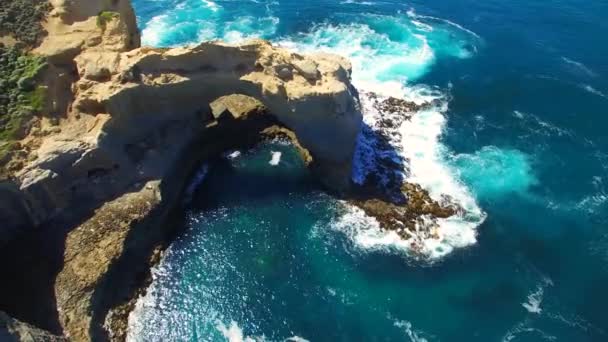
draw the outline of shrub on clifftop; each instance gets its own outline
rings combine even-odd
[[[15,148],[16,141],[22,138],[25,134],[25,126],[35,114],[40,113],[44,108],[46,100],[46,88],[38,85],[38,77],[47,65],[44,57],[31,55],[15,47],[6,47],[0,46],[0,165],[6,163],[10,156],[10,152]]]
[[[117,12],[107,11],[103,11],[98,14],[97,19],[97,26],[101,28],[103,30],[105,30],[107,23],[112,20],[119,17],[121,15]]]
[[[48,0],[0,0],[0,36],[9,35],[21,42],[33,47],[38,44],[46,34],[41,24],[44,19],[51,8],[51,6]]]

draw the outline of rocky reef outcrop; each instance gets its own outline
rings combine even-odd
[[[392,97],[388,97],[372,93],[366,93],[362,102],[367,118],[361,132],[357,154],[357,166],[364,168],[354,170],[356,189],[350,198],[349,203],[363,210],[365,214],[376,219],[383,230],[395,232],[401,239],[409,243],[409,256],[424,258],[424,244],[427,239],[441,240],[439,224],[440,220],[462,213],[462,209],[448,196],[433,199],[427,191],[419,185],[408,181],[408,168],[409,162],[405,157],[402,148],[401,126],[426,108],[432,108],[439,104],[430,102],[418,103]]]
[[[148,277],[149,267],[174,232],[163,227],[177,206],[186,182],[201,161],[218,155],[227,149],[248,146],[265,137],[280,135],[293,140],[305,160],[329,189],[339,192],[349,189],[354,148],[362,120],[356,91],[350,83],[351,65],[343,58],[328,54],[302,55],[278,48],[265,41],[257,40],[239,45],[211,42],[192,47],[165,49],[141,47],[134,13],[129,0],[51,0],[52,8],[43,27],[49,33],[34,53],[45,58],[47,65],[37,85],[46,91],[42,113],[18,143],[20,162],[0,182],[0,243],[4,244],[0,256],[14,261],[5,268],[10,280],[1,285],[3,290],[31,295],[26,303],[0,297],[0,305],[12,314],[76,341],[123,339],[125,318],[133,299]]]

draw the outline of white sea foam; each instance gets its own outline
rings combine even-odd
[[[340,4],[351,4],[360,5],[371,6],[375,4],[374,2],[364,1],[348,0],[344,0],[346,1],[341,1]]]
[[[218,321],[217,328],[227,340],[229,342],[254,342],[259,341],[251,337],[245,336],[244,335],[242,330],[235,321],[231,321],[229,326],[224,325],[224,323]]]
[[[302,337],[298,336],[292,336],[294,337],[290,337],[286,339],[285,338],[285,342],[310,342],[310,341]]]
[[[594,71],[582,63],[562,56],[561,58],[563,62],[567,63],[566,64],[571,66],[582,72],[587,76],[596,77],[597,75]]]
[[[237,322],[233,321],[227,326],[222,322],[218,320],[217,322],[216,329],[226,338],[227,342],[264,342],[268,340],[264,336],[260,337],[256,336],[246,336],[241,328]],[[311,342],[305,338],[296,335],[284,339],[283,342]]]
[[[526,122],[528,128],[542,134],[547,135],[569,136],[573,136],[573,133],[569,130],[550,123],[545,121],[541,119],[536,115],[529,113],[516,110],[513,112],[513,116]],[[531,127],[530,123],[538,127]]]
[[[537,287],[537,289],[533,292],[529,294],[527,298],[527,302],[522,303],[522,305],[527,311],[531,313],[539,314],[543,311],[542,310],[540,306],[542,302],[544,290],[543,287]]]
[[[270,15],[264,17],[244,16],[240,16],[231,21],[224,22],[223,34],[219,34],[222,40],[231,43],[238,43],[249,39],[258,38],[267,38],[273,36],[276,32],[277,27],[280,22],[280,18]]]
[[[529,321],[523,321],[518,323],[508,330],[501,340],[503,342],[509,342],[515,340],[518,336],[526,334],[529,335],[534,335],[539,336],[542,340],[549,341],[553,341],[557,340],[557,337],[549,334],[540,329],[529,326]]]
[[[270,165],[276,166],[280,163],[282,155],[282,153],[280,152],[272,151],[271,154],[271,159],[269,162]]]
[[[169,15],[163,14],[154,17],[147,22],[144,29],[142,31],[142,44],[147,45],[153,46],[157,46],[161,44],[161,39],[160,34],[167,28],[166,20]]]
[[[224,154],[224,156],[228,159],[232,160],[237,158],[241,156],[241,152],[237,150],[235,151],[231,151]]]
[[[580,86],[582,88],[588,92],[595,95],[608,99],[608,95],[607,95],[599,90],[598,90],[590,85],[584,84]]]
[[[482,38],[476,33],[458,24],[453,22],[446,19],[434,17],[433,16],[421,15],[417,14],[413,8],[411,8],[406,12],[409,17],[419,19],[428,19],[445,23],[471,35],[478,39]]]
[[[551,279],[544,277],[541,283],[537,285],[536,289],[531,292],[527,297],[527,302],[522,303],[522,305],[528,312],[536,314],[540,314],[542,311],[541,306],[545,289],[546,288],[553,285]]]
[[[447,55],[460,58],[468,58],[467,53],[462,47],[459,41],[452,44],[445,44],[439,56],[434,51],[430,44],[429,38],[437,36],[437,40],[445,40],[448,33],[444,31],[435,31],[429,36],[428,27],[422,28],[420,20],[417,25],[410,20],[400,18],[376,15],[363,15],[364,20],[356,21],[350,24],[323,24],[314,26],[310,32],[293,37],[288,37],[279,41],[279,45],[303,52],[310,52],[321,51],[339,54],[348,57],[353,65],[353,82],[361,90],[371,91],[387,95],[405,91],[403,85],[407,81],[412,81],[426,74],[439,57]]]
[[[181,46],[187,44],[195,44],[205,40],[213,39],[218,33],[218,22],[222,7],[211,1],[201,0],[182,0],[173,8],[168,9],[161,14],[154,17],[145,23],[142,33],[142,44],[154,46]]]
[[[445,158],[450,152],[440,141],[446,121],[442,113],[448,108],[442,107],[428,109],[414,115],[410,121],[406,121],[402,128],[404,154],[409,161],[409,176],[406,181],[419,184],[428,191],[430,196],[435,200],[441,203],[448,197],[450,202],[456,203],[463,211],[451,217],[438,220],[439,228],[437,234],[439,238],[425,241],[425,247],[432,255],[441,256],[450,252],[456,247],[464,247],[476,243],[476,229],[485,219],[486,215],[479,207],[469,190],[456,178],[454,170],[447,166]]]
[[[220,7],[218,4],[212,1],[208,0],[202,0],[202,2],[206,4],[207,8],[208,8],[215,12],[219,11]]]
[[[428,239],[428,227],[418,227],[413,231],[405,231],[411,237],[405,241],[395,232],[382,230],[376,221],[366,216],[362,211],[352,208],[335,223],[335,227],[344,231],[361,247],[367,249],[388,249],[409,252],[414,245],[432,260],[447,255],[455,248],[468,246],[476,243],[476,227],[484,221],[485,216],[470,192],[457,178],[455,172],[446,164],[450,151],[441,144],[441,136],[445,127],[448,98],[445,92],[422,85],[414,86],[407,84],[425,74],[439,57],[469,58],[470,54],[462,48],[463,41],[472,46],[480,36],[457,24],[442,19],[417,15],[411,10],[405,18],[369,15],[363,16],[364,20],[339,25],[325,24],[315,26],[310,32],[281,40],[280,45],[303,52],[322,51],[344,55],[349,58],[353,66],[353,83],[360,91],[366,127],[373,127],[382,114],[376,111],[366,97],[365,92],[373,92],[382,96],[391,96],[422,104],[437,103],[414,115],[410,121],[406,121],[391,141],[400,158],[408,162],[403,164],[403,175],[408,182],[416,183],[427,189],[434,200],[444,203],[447,198],[463,210],[453,217],[436,220],[427,217],[421,218],[420,225],[435,225],[433,237]],[[374,154],[376,147],[365,128],[359,137],[353,172],[353,181],[362,184],[369,173],[376,173]],[[455,40],[450,38],[453,32],[434,28],[437,21],[466,34]],[[431,46],[431,40],[452,42],[452,45],[443,43],[437,53]]]
[[[427,338],[422,337],[422,332],[418,331],[413,328],[411,323],[407,321],[396,321],[393,325],[399,328],[402,328],[411,342],[428,342]]]
[[[269,38],[275,34],[280,19],[273,16],[270,6],[276,3],[263,3],[267,6],[265,15],[256,16],[244,15],[230,16],[233,20],[225,21],[224,8],[215,2],[207,0],[182,0],[173,8],[167,10],[161,14],[154,17],[145,23],[142,33],[142,41],[144,45],[159,46],[177,46],[197,44],[203,41],[218,39],[231,43],[235,43],[254,38]]]

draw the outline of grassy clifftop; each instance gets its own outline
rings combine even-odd
[[[0,47],[0,165],[5,164],[11,156],[11,152],[18,148],[17,141],[26,134],[26,125],[34,115],[41,112],[44,108],[46,97],[46,88],[38,84],[38,77],[47,65],[43,57],[31,55],[16,47]]]
[[[38,44],[46,34],[41,24],[42,21],[50,10],[51,6],[48,0],[0,0],[0,36],[5,35],[9,35],[21,42],[29,46],[34,46]]]

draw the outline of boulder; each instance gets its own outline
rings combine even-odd
[[[297,71],[301,75],[308,80],[313,81],[317,80],[319,76],[318,65],[311,59],[305,58],[301,60],[295,60],[291,63]]]
[[[109,79],[111,76],[110,70],[106,67],[104,66],[100,66],[96,64],[89,64],[86,68],[85,74],[85,78],[95,81],[100,81]]]
[[[216,120],[227,119],[225,118],[236,119],[244,117],[250,114],[262,112],[265,108],[262,103],[254,98],[240,94],[233,94],[231,95],[223,96],[210,103],[211,113]]]
[[[289,67],[285,66],[279,66],[277,69],[277,75],[283,80],[289,80],[293,78],[293,75],[292,71]]]

